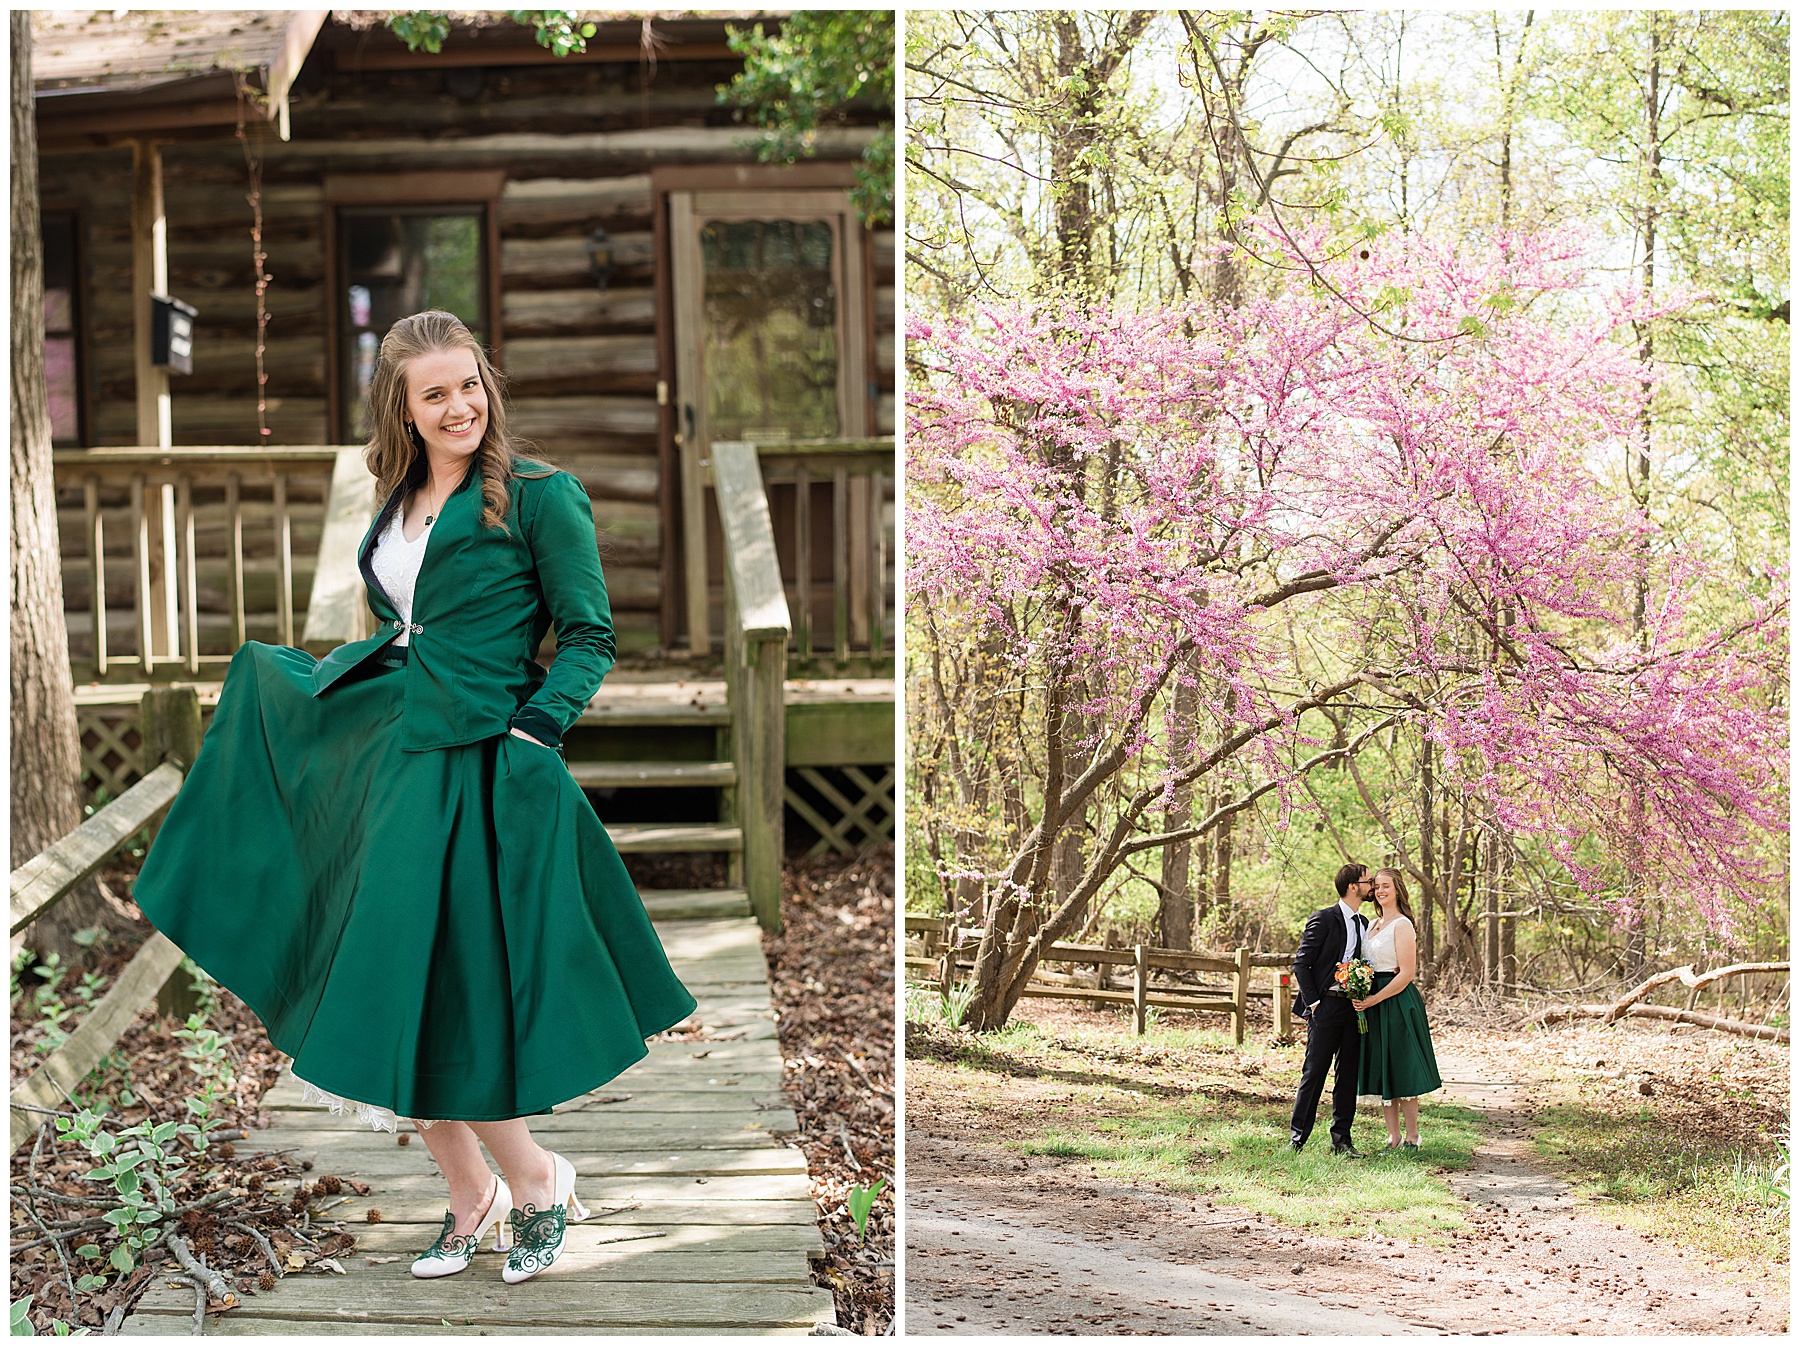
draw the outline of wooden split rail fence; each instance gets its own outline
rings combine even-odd
[[[202,740],[197,694],[189,688],[154,688],[142,698],[141,722],[146,760],[157,764],[144,778],[60,840],[11,873],[11,933],[15,936],[94,875],[135,836],[160,820],[176,796]],[[48,1113],[65,1109],[71,1091],[102,1060],[153,997],[172,1014],[191,1009],[191,984],[178,974],[184,953],[158,931],[148,938],[108,992],[69,1037],[10,1094],[10,1149],[15,1149],[34,1134]]]
[[[1230,1014],[1237,1043],[1244,1041],[1249,999],[1272,999],[1277,1037],[1292,1036],[1290,976],[1292,954],[1256,953],[1244,947],[1228,952],[1192,952],[1139,945],[1123,948],[1057,943],[1046,949],[1022,997],[1132,1006],[1136,1034],[1145,1034],[1149,1008]],[[906,970],[926,972],[945,994],[972,971],[978,932],[960,930],[947,918],[907,914],[905,932],[909,943]],[[1096,985],[1084,986],[1071,974],[1045,970],[1044,963],[1090,965],[1101,971]],[[1207,985],[1155,978],[1157,973],[1227,976],[1225,985]],[[1131,969],[1130,988],[1109,986],[1110,969]],[[1268,969],[1272,974],[1268,990],[1251,988],[1252,969]]]

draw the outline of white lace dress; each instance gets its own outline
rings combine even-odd
[[[407,540],[403,527],[403,509],[396,509],[377,541],[370,559],[371,568],[382,588],[393,601],[402,620],[410,625],[417,581],[433,525],[427,525],[415,539]],[[296,1076],[302,1087],[302,1102],[321,1103],[334,1115],[344,1115],[352,1108],[358,1120],[380,1131],[397,1132],[399,1118],[389,1109],[338,1096]],[[392,643],[397,647],[409,644],[410,632],[404,629]],[[420,1128],[430,1127],[433,1121],[409,1118]]]

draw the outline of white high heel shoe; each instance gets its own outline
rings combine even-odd
[[[531,1207],[511,1211],[513,1245],[502,1273],[504,1281],[509,1284],[520,1283],[548,1268],[561,1253],[568,1223],[586,1220],[590,1213],[574,1194],[575,1171],[572,1164],[562,1156],[551,1152],[554,1168],[552,1203],[546,1210],[538,1211]]]
[[[466,1269],[471,1263],[482,1237],[491,1226],[495,1231],[494,1251],[505,1252],[511,1249],[506,1215],[511,1206],[511,1192],[504,1180],[496,1175],[493,1194],[473,1233],[456,1236],[454,1213],[446,1211],[443,1228],[434,1244],[411,1264],[411,1275],[420,1278],[435,1278],[456,1274]]]

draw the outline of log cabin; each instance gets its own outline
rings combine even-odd
[[[48,371],[70,647],[91,789],[115,793],[137,777],[134,705],[147,686],[191,682],[207,704],[234,649],[249,638],[324,650],[367,629],[354,551],[376,503],[359,447],[368,429],[364,393],[379,339],[395,318],[428,306],[452,309],[482,338],[509,382],[514,424],[544,458],[578,475],[592,499],[622,661],[568,745],[571,766],[625,849],[721,852],[767,923],[785,823],[805,845],[843,849],[893,832],[894,243],[891,225],[864,226],[851,199],[855,166],[891,109],[855,105],[795,163],[763,163],[752,119],[719,94],[742,64],[727,42],[731,27],[781,24],[781,12],[608,19],[581,52],[555,57],[506,15],[459,15],[439,53],[409,50],[375,15],[338,11],[39,11],[33,29]]]

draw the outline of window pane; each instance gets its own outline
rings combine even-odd
[[[45,367],[53,444],[75,444],[79,438],[79,424],[77,395],[78,379],[74,336],[47,336],[45,344]]]
[[[703,273],[704,353],[710,431],[714,440],[747,438],[759,441],[833,437],[839,433],[838,392],[837,295],[833,279],[833,232],[823,222],[768,221],[706,222],[700,234]]]
[[[60,446],[80,444],[79,394],[79,370],[76,334],[75,216],[65,212],[50,212],[42,216],[44,280],[45,368],[53,444]]]
[[[372,429],[368,409],[368,391],[381,339],[396,320],[430,308],[449,310],[464,321],[479,340],[486,341],[483,218],[479,208],[430,212],[343,212],[340,216],[344,266],[344,398],[349,442],[365,440]]]

